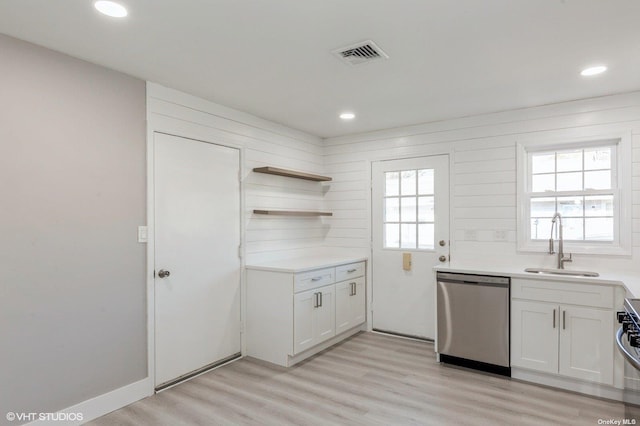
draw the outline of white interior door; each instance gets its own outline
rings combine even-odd
[[[373,329],[423,338],[435,339],[435,279],[432,268],[442,262],[439,257],[449,258],[449,161],[447,155],[375,162],[372,165],[372,229],[373,237],[372,260],[372,298],[373,304],[372,323]],[[409,269],[405,269],[404,257],[411,257]]]
[[[154,133],[154,140],[155,296],[155,382],[157,387],[236,354],[240,353],[240,278],[241,266],[238,248],[240,244],[240,192],[239,173],[240,167],[239,150],[208,143],[159,133]],[[168,271],[170,275],[162,277],[160,271]]]

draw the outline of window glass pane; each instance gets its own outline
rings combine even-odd
[[[399,243],[399,224],[385,224],[384,228],[385,232],[385,239],[384,248],[399,248],[400,244]]]
[[[558,212],[562,215],[563,219],[566,217],[580,217],[584,215],[583,204],[583,199],[580,195],[580,197],[557,197],[558,208]]]
[[[401,224],[401,248],[411,248],[416,249],[416,224]]]
[[[434,169],[423,169],[418,171],[418,190],[419,194],[434,194]]]
[[[531,217],[546,217],[551,218],[556,211],[556,203],[555,198],[544,197],[546,198],[531,198]]]
[[[613,218],[585,218],[585,239],[593,241],[613,241]]]
[[[399,172],[385,172],[385,196],[394,196],[399,195]]]
[[[611,189],[611,171],[589,171],[584,173],[584,185],[585,189]]]
[[[536,192],[555,191],[555,174],[543,174],[541,175],[532,175],[532,192]]]
[[[613,195],[600,195],[598,196],[589,196],[585,197],[585,216],[613,216]]]
[[[385,222],[399,222],[399,198],[385,198]]]
[[[531,218],[531,240],[548,240],[551,235],[551,218]]]
[[[583,218],[566,218],[562,217],[563,231],[563,236],[565,240],[583,240]]]
[[[423,222],[434,222],[434,196],[429,196],[427,197],[418,197],[418,221]]]
[[[401,222],[416,222],[416,197],[405,197],[401,199]]]
[[[408,171],[404,171],[400,172],[401,176],[401,195],[416,195],[416,170],[410,170]]]
[[[601,148],[585,149],[584,156],[585,170],[604,169],[611,169],[611,147],[608,148]]]
[[[557,173],[557,191],[583,190],[582,181],[582,172],[577,172],[573,173]]]
[[[578,151],[564,152],[557,152],[557,172],[572,171],[577,171],[582,170],[582,150]]]
[[[418,249],[432,249],[435,247],[434,228],[434,224],[419,224],[418,227]]]
[[[549,154],[532,154],[531,158],[532,166],[532,173],[536,174],[541,173],[551,173],[555,172],[555,153]]]

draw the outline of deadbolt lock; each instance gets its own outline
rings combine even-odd
[[[443,247],[443,246],[447,245],[446,244],[445,240],[440,240],[439,243],[439,245]]]

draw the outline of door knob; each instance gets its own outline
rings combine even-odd
[[[446,244],[445,240],[440,240],[439,243],[439,245],[443,247],[443,246],[447,245]]]
[[[439,256],[439,261],[441,262],[445,262],[447,259],[448,258],[444,255],[440,255],[442,256]]]
[[[162,269],[158,271],[158,277],[160,278],[164,278],[170,276],[170,271],[164,270]]]

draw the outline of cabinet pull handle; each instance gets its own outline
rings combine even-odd
[[[566,329],[566,310],[563,310],[563,330]]]
[[[553,327],[555,330],[556,324],[556,309],[553,309]]]
[[[321,292],[318,293],[319,297],[319,307],[322,307],[323,303],[323,293]]]
[[[351,288],[351,295],[354,296],[355,296],[357,291],[356,284],[357,283],[353,282],[351,284],[350,282]]]
[[[358,269],[355,268],[347,270],[347,273],[352,273],[358,271],[356,270]]]
[[[318,293],[314,293],[314,308],[317,308],[319,305]]]
[[[321,280],[322,278],[320,275],[319,277],[315,277],[310,280],[313,282],[315,282]]]

